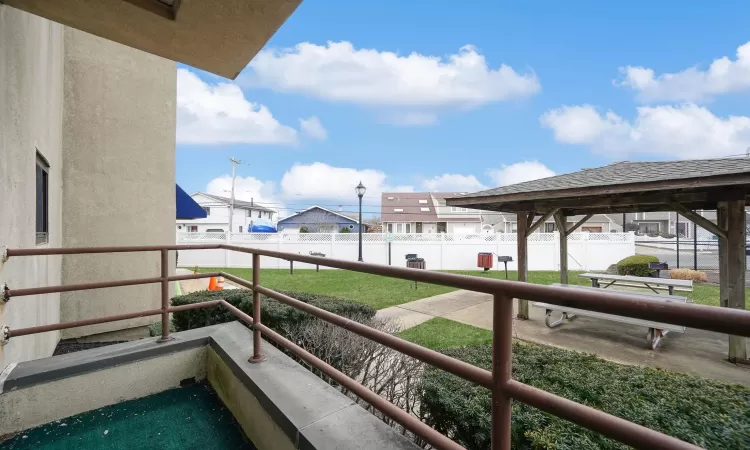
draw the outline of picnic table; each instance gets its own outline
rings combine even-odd
[[[608,288],[612,286],[649,289],[657,294],[661,291],[668,291],[669,295],[674,295],[675,292],[692,292],[693,282],[689,280],[666,279],[662,278],[643,277],[616,275],[601,273],[583,273],[578,276],[591,279],[591,286],[595,288]]]
[[[648,327],[648,331],[646,337],[647,346],[652,350],[656,349],[662,338],[666,336],[668,332],[674,332],[685,333],[685,327],[666,323],[657,322],[617,315],[586,310],[564,306],[555,305],[542,302],[533,302],[532,306],[546,309],[545,323],[547,327],[552,328],[558,327],[564,323],[566,319],[571,320],[577,316],[585,316]],[[686,303],[690,301],[687,298],[679,296],[666,296],[661,294],[641,293],[627,293],[640,298],[646,301],[663,302],[679,302]],[[569,285],[562,285],[557,283],[552,285],[570,289],[583,290],[594,290],[600,288]],[[561,312],[561,317],[557,320],[553,320],[552,312]]]

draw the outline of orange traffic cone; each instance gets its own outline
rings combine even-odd
[[[208,288],[209,291],[213,291],[216,290],[217,282],[216,278],[214,277],[210,277]]]
[[[223,290],[224,288],[224,278],[220,276],[217,280],[216,285],[214,290]]]

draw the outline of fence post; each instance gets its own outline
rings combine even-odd
[[[261,343],[262,339],[260,330],[258,326],[261,322],[261,304],[260,293],[255,289],[253,289],[253,355],[249,360],[249,362],[254,363],[262,362],[264,358],[261,353]],[[253,288],[260,285],[259,281],[260,257],[257,253],[252,253],[252,282]]]
[[[172,340],[173,338],[169,336],[170,321],[169,312],[169,263],[168,259],[169,253],[167,249],[161,249],[161,300],[162,318],[161,322],[162,328],[162,337],[156,341],[159,343],[166,342]]]
[[[698,271],[697,254],[697,225],[694,221],[693,226],[693,251],[694,249],[693,255],[694,253],[693,260],[694,270]]]
[[[495,293],[493,300],[493,329],[492,378],[493,382],[492,393],[492,413],[491,450],[510,450],[511,430],[511,397],[505,393],[504,386],[511,378],[513,323],[513,299]]]

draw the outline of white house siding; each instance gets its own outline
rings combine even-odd
[[[480,233],[481,223],[477,222],[447,222],[447,233],[452,234],[471,234]]]
[[[213,230],[220,229],[223,231],[229,231],[229,222],[230,208],[227,204],[199,194],[191,196],[200,206],[209,208],[209,212],[206,218],[187,220],[177,219],[177,232],[185,232],[189,231],[191,226],[198,227],[193,231],[200,232],[206,232],[210,229]],[[246,208],[235,207],[233,217],[233,228],[232,232],[247,232],[249,225],[253,222],[259,220],[265,222],[274,220],[274,216],[273,212],[244,209]],[[258,218],[259,211],[262,217]],[[252,217],[248,214],[252,212]]]
[[[11,248],[32,248],[36,246],[35,177],[37,148],[49,162],[49,243],[38,247],[60,247],[61,243],[62,136],[63,68],[63,26],[7,6],[0,4],[0,246]],[[0,281],[14,288],[21,288],[56,285],[61,283],[61,256],[38,256],[34,257],[14,257],[4,263],[0,257]],[[18,328],[59,322],[60,314],[59,293],[16,298],[0,306],[0,325]],[[59,331],[13,338],[6,346],[0,346],[0,371],[9,363],[51,356],[59,338]]]

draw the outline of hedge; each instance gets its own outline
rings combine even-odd
[[[301,301],[345,317],[370,319],[375,315],[376,310],[369,306],[342,299],[323,295],[300,292],[292,292],[278,291]],[[300,324],[307,320],[311,320],[313,316],[265,296],[261,294],[261,313],[263,323],[271,328],[283,333],[288,327]],[[181,331],[238,320],[235,316],[221,306],[188,310],[173,313],[172,322],[175,331]],[[223,299],[248,314],[252,316],[253,304],[252,291],[244,289],[232,289],[219,291],[200,291],[172,298],[171,302],[172,306],[178,306],[218,299]]]
[[[617,264],[617,273],[620,275],[628,275],[645,277],[651,275],[652,271],[649,267],[649,263],[654,262],[660,262],[657,257],[649,255],[633,255],[620,260]]]
[[[657,369],[615,364],[587,354],[523,343],[513,343],[513,376],[516,380],[651,428],[708,449],[750,449],[750,390],[739,386],[732,386],[683,374],[673,373]],[[427,423],[469,449],[486,449],[490,447],[491,397],[488,390],[440,370],[426,369],[422,402]],[[512,408],[512,449],[624,449],[629,447],[518,402],[514,400]],[[444,350],[443,353],[489,370],[491,366],[491,345]]]

